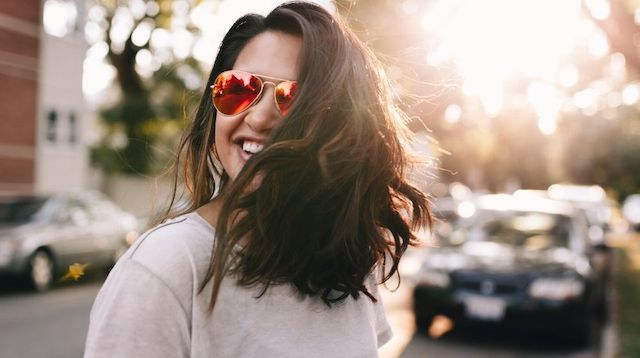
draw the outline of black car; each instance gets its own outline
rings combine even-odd
[[[418,328],[425,328],[435,315],[442,314],[455,320],[472,321],[486,321],[556,332],[579,341],[585,341],[593,331],[594,313],[604,307],[604,272],[591,263],[593,248],[589,245],[586,220],[581,212],[568,203],[532,197],[527,199],[506,195],[485,195],[470,203],[464,217],[459,218],[451,233],[440,238],[439,247],[428,248],[421,267],[415,277],[414,308]]]
[[[109,267],[137,236],[138,223],[135,217],[119,208],[100,193],[91,191],[51,195],[36,195],[5,197],[0,197],[0,280],[18,278],[28,283],[35,289],[40,291],[48,289],[57,278],[62,276],[70,265],[77,264],[83,268],[91,269]]]

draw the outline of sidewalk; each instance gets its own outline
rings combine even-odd
[[[414,316],[411,305],[411,300],[412,288],[405,278],[400,286],[396,291],[397,279],[391,279],[387,284],[388,289],[380,285],[380,294],[384,306],[387,319],[393,331],[393,338],[381,348],[379,352],[381,358],[396,358],[400,356],[413,337],[415,330]]]
[[[611,244],[615,248],[614,265],[615,269],[612,281],[615,281],[615,289],[610,291],[613,292],[611,312],[612,331],[613,338],[609,338],[611,342],[609,347],[604,346],[607,342],[603,340],[603,352],[602,357],[640,357],[640,342],[637,338],[640,334],[640,292],[640,233],[632,233],[618,237]]]

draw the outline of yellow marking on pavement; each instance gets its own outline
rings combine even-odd
[[[87,264],[73,263],[75,264],[70,265],[68,271],[60,280],[61,281],[66,281],[72,279],[76,281],[85,274],[85,268],[89,265]]]
[[[434,317],[428,330],[429,335],[433,338],[438,338],[448,332],[452,330],[454,326],[454,322],[449,318],[442,315],[438,315]]]

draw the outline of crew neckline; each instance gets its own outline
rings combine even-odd
[[[210,231],[215,232],[216,230],[209,222],[196,211],[192,211],[192,212],[186,214],[185,216],[191,216],[195,217],[195,220],[200,222],[202,224]]]

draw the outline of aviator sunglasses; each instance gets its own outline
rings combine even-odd
[[[221,113],[227,115],[236,115],[246,110],[258,102],[267,83],[274,85],[274,98],[276,107],[282,116],[286,115],[293,101],[297,87],[297,82],[293,81],[264,76],[236,70],[230,70],[219,73],[212,87],[212,101],[215,108]]]

